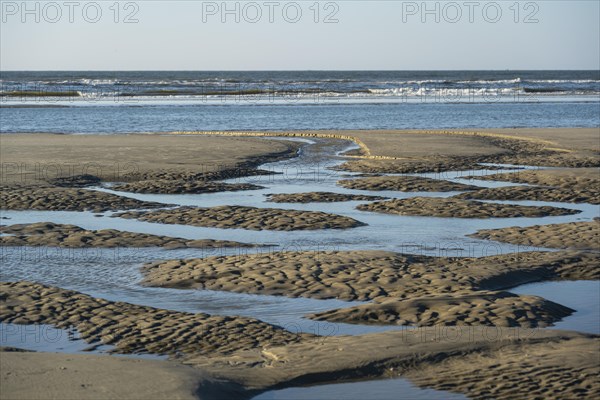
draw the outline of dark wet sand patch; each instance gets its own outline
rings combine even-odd
[[[238,191],[263,189],[264,187],[257,185],[246,183],[236,183],[232,184],[212,181],[162,180],[146,180],[129,183],[118,184],[111,187],[112,190],[139,193],[170,194],[193,194],[212,193],[230,191]]]
[[[415,197],[406,199],[397,199],[358,205],[357,210],[412,216],[425,216],[451,218],[503,218],[556,216],[577,214],[582,211],[578,210],[548,206],[526,206],[510,204],[489,203],[455,198]]]
[[[115,247],[133,247],[137,248],[148,247],[160,247],[168,249],[189,248],[255,247],[255,245],[231,241],[204,239],[195,240],[173,237],[115,230],[116,229],[89,230],[73,225],[56,224],[48,222],[30,224],[20,224],[8,226],[0,226],[0,233],[9,234],[5,236],[0,236],[0,246],[49,246],[79,248],[96,247],[110,248]]]
[[[314,319],[349,323],[415,325],[483,325],[532,327],[549,325],[572,313],[570,309],[535,296],[519,296],[497,290],[536,280],[554,279],[599,278],[600,274],[594,267],[599,255],[572,252],[552,253],[537,252],[478,258],[453,258],[416,256],[374,251],[353,251],[349,252],[291,252],[238,256],[210,257],[202,259],[170,260],[147,264],[143,268],[145,285],[185,289],[190,288],[322,299],[335,298],[345,300],[375,301],[375,303],[311,315]]]
[[[32,210],[55,211],[89,211],[97,213],[108,211],[160,208],[170,206],[162,203],[144,201],[103,192],[78,188],[71,188],[44,186],[31,186],[11,185],[1,187],[0,208],[10,210]]]
[[[115,351],[122,353],[146,353],[169,354],[187,353],[202,354],[227,354],[236,351],[277,344],[281,345],[298,341],[305,335],[294,334],[283,329],[251,318],[223,316],[212,316],[207,314],[179,312],[94,298],[78,292],[23,281],[21,282],[1,282],[0,322],[23,324],[50,324],[60,328],[74,327],[88,343],[98,342],[115,346]]]
[[[600,221],[596,220],[589,222],[576,222],[560,224],[540,225],[525,227],[520,227],[516,226],[498,229],[480,230],[468,236],[477,238],[534,247],[572,249],[600,251]]]
[[[546,327],[557,321],[572,314],[575,310],[547,300],[537,296],[521,296],[506,292],[496,292],[478,291],[471,294],[428,297],[404,300],[391,300],[380,303],[373,303],[349,308],[327,311],[309,315],[308,317],[320,321],[339,322],[359,324],[427,326],[478,325],[490,326],[531,328],[536,327]]]
[[[369,177],[338,181],[337,184],[345,188],[359,190],[388,191],[417,192],[444,192],[455,191],[476,190],[480,188],[476,186],[443,180],[433,179],[421,177],[409,176],[382,176],[380,177]]]
[[[267,194],[267,201],[279,203],[301,203],[324,202],[335,202],[358,201],[374,201],[387,199],[386,197],[366,195],[352,194],[328,192],[307,192],[305,193],[273,194]]]
[[[600,397],[600,363],[598,363],[600,344],[598,337],[591,337],[523,343],[507,343],[484,350],[475,352],[459,357],[450,357],[441,361],[429,364],[425,363],[418,367],[409,371],[406,376],[419,386],[462,393],[473,399],[481,400],[493,398],[501,400],[522,399],[571,399],[584,398],[588,399]]]
[[[336,229],[346,229],[365,225],[364,223],[348,217],[322,212],[290,210],[236,206],[220,206],[211,208],[185,207],[165,210],[130,212],[119,213],[112,216],[150,222],[168,224],[175,224],[232,229],[263,230],[288,231],[297,230]]]
[[[508,201],[512,200],[521,201],[535,201],[554,202],[577,203],[600,204],[600,197],[598,193],[586,189],[582,190],[577,190],[559,187],[512,186],[507,187],[487,188],[464,193],[454,196],[454,198],[469,200],[497,200]]]

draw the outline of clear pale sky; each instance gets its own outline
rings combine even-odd
[[[352,70],[543,69],[600,69],[600,1],[477,1],[466,7],[465,1],[437,2],[439,22],[435,22],[436,13],[423,15],[422,2],[384,1],[331,1],[296,1],[297,6],[287,1],[277,1],[278,5],[265,6],[265,1],[256,1],[262,14],[257,21],[256,7],[244,6],[247,2],[238,2],[240,21],[236,23],[234,14],[224,15],[228,20],[221,22],[221,2],[181,1],[138,1],[124,10],[127,1],[119,2],[118,24],[114,22],[115,14],[111,8],[115,1],[96,1],[103,14],[97,18],[95,6],[87,6],[87,19],[99,21],[92,23],[84,19],[83,6],[93,2],[79,0],[73,10],[73,22],[69,21],[69,8],[60,0],[45,8],[42,1],[35,10],[35,2],[28,2],[31,14],[24,14],[21,1],[1,0],[0,70],[339,70]],[[336,23],[323,23],[324,16],[335,10],[337,4]],[[285,5],[288,20],[295,20],[298,6],[303,13],[296,24],[285,20],[283,10]],[[135,10],[136,23],[122,23],[126,15]],[[314,21],[314,2],[320,10],[318,22]],[[436,2],[427,2],[428,9],[434,9]],[[526,16],[534,12],[531,21],[525,24]],[[229,2],[227,6],[233,10],[236,2]],[[498,7],[503,12],[499,18],[496,13]],[[271,8],[273,23],[268,21]],[[473,21],[468,21],[471,10]]]

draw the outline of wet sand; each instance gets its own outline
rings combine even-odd
[[[600,386],[596,377],[600,371],[596,359],[598,340],[594,336],[565,331],[493,329],[478,327],[447,327],[444,331],[428,328],[423,330],[392,332],[355,336],[327,337],[280,346],[236,352],[227,356],[186,356],[183,361],[189,368],[168,361],[129,360],[105,356],[1,352],[3,371],[11,370],[11,374],[3,374],[3,393],[10,395],[27,394],[23,398],[49,398],[48,393],[55,393],[62,398],[71,394],[85,398],[106,398],[105,389],[128,398],[138,398],[135,394],[153,390],[157,394],[165,393],[170,398],[191,398],[190,390],[195,388],[195,398],[210,399],[236,398],[246,399],[269,388],[331,381],[333,377],[344,380],[368,377],[372,378],[406,376],[421,386],[466,393],[477,398],[488,398],[491,390],[495,397],[533,399],[540,398],[540,392],[546,398],[595,398],[600,392]],[[498,376],[505,378],[499,385]]]
[[[567,188],[553,187],[513,186],[506,186],[508,187],[489,188],[468,192],[455,196],[455,198],[469,200],[506,200],[529,201],[546,201],[568,203],[577,203],[600,204],[600,197],[597,192],[586,189],[580,190]]]
[[[431,326],[478,325],[500,327],[522,327],[526,328],[545,327],[572,314],[574,310],[536,296],[519,296],[505,292],[495,292],[480,291],[471,294],[429,297],[405,300],[387,300],[381,303],[376,303],[348,308],[328,311],[309,315],[312,320],[361,324],[423,326]]]
[[[187,207],[180,207],[175,209],[152,211],[136,211],[114,214],[113,217],[117,217],[164,224],[177,224],[228,229],[269,230],[281,231],[302,230],[333,229],[345,229],[364,225],[363,223],[348,217],[322,212],[301,211],[237,206],[220,206],[211,208]]]
[[[111,190],[138,193],[176,194],[191,194],[212,193],[228,191],[236,191],[264,189],[264,187],[257,185],[245,183],[229,184],[221,182],[203,181],[191,181],[181,180],[177,181],[167,180],[146,180],[136,182],[119,184],[112,186]]]
[[[504,181],[542,186],[548,186],[573,189],[596,191],[600,190],[600,176],[597,168],[562,168],[558,169],[523,170],[510,173],[494,174],[476,178],[484,180]]]
[[[561,224],[539,225],[524,228],[518,226],[499,229],[485,230],[480,230],[469,236],[482,239],[511,243],[520,245],[537,247],[588,250],[598,252],[600,251],[600,220],[589,222],[578,222]]]
[[[248,184],[228,184],[211,181],[245,176],[269,174],[254,167],[262,163],[286,158],[296,154],[298,147],[296,143],[252,138],[210,137],[175,137],[171,135],[151,135],[145,134],[109,135],[11,134],[2,136],[0,155],[2,159],[0,208],[12,210],[39,210],[90,211],[97,212],[164,207],[169,205],[141,201],[117,195],[82,189],[86,186],[97,186],[104,182],[119,182],[119,190],[141,193],[210,193],[220,191],[257,189],[261,187]]]
[[[537,217],[567,215],[578,214],[579,210],[548,206],[527,206],[508,204],[491,203],[455,198],[413,197],[411,198],[376,202],[357,206],[358,210],[402,215],[456,218],[503,218],[526,217]]]
[[[596,168],[562,168],[557,169],[529,170],[475,177],[477,179],[493,181],[505,181],[536,186],[513,186],[479,190],[457,196],[466,199],[505,200],[522,200],[545,201],[600,204],[600,171]]]
[[[59,328],[74,327],[85,340],[90,343],[115,345],[113,352],[126,353],[183,354],[226,354],[243,349],[260,348],[268,344],[273,345],[291,343],[299,340],[306,335],[292,333],[281,328],[251,318],[218,316],[201,313],[194,314],[166,310],[120,302],[113,302],[88,296],[82,293],[34,283],[22,281],[23,282],[0,282],[2,297],[0,312],[3,322],[19,324],[50,324]]]
[[[543,386],[536,389],[552,394],[553,384],[543,379],[559,380],[562,395],[574,393],[591,396],[599,392],[600,386],[595,378],[600,367],[593,360],[597,351],[598,337],[573,332],[505,329],[499,327],[463,326],[392,332],[355,336],[321,337],[291,334],[258,321],[239,317],[219,317],[200,314],[178,313],[92,298],[79,293],[26,282],[2,283],[6,320],[18,323],[48,323],[58,326],[74,325],[87,341],[100,340],[115,345],[120,352],[147,351],[176,354],[179,361],[205,372],[211,377],[206,383],[204,373],[194,375],[185,369],[164,361],[155,363],[141,362],[140,371],[158,375],[158,382],[166,376],[180,386],[175,395],[188,392],[193,378],[199,381],[201,397],[216,393],[216,399],[239,390],[238,398],[247,398],[253,393],[275,386],[329,381],[334,376],[340,379],[402,375],[434,370],[429,374],[418,374],[417,384],[443,388],[443,382],[435,378],[435,369],[439,367],[465,377],[453,382],[455,390],[477,395],[480,390],[490,390],[487,385],[473,387],[467,384],[472,375],[464,374],[463,362],[469,362],[471,368],[480,369],[478,375],[490,379],[496,376],[494,368],[484,369],[492,357],[502,372],[519,378],[518,387],[540,378]],[[31,389],[51,386],[48,376],[58,376],[52,355],[27,356],[28,353],[10,353],[8,360],[18,359],[17,363],[9,366],[10,374],[2,376],[12,394],[23,383],[18,374],[22,369],[43,371],[44,377],[32,377]],[[107,371],[85,382],[98,389],[102,388]],[[114,366],[122,377],[131,376],[125,370],[132,362],[123,362]],[[61,381],[67,384],[89,375],[89,364],[80,374]],[[549,345],[554,347],[550,360],[540,348]],[[493,390],[503,393],[515,387],[494,385]],[[537,394],[518,391],[520,398],[537,398]],[[533,373],[532,365],[544,370],[524,380],[523,375]],[[558,357],[564,357],[560,369],[550,368]],[[214,385],[214,378],[228,380],[224,386]],[[513,349],[509,358],[494,354]],[[102,357],[95,356],[87,359],[104,363]],[[21,317],[11,318],[14,313],[21,313]],[[67,369],[74,364],[58,365]],[[74,388],[63,388],[63,394]],[[138,382],[134,374],[134,385]]]
[[[147,202],[103,192],[77,188],[68,188],[49,186],[39,186],[3,185],[1,188],[0,205],[2,209],[13,210],[41,210],[64,211],[85,211],[100,212],[121,210],[159,208],[169,205],[153,202]]]
[[[599,372],[598,355],[599,338],[585,339],[554,340],[530,345],[513,344],[446,360],[417,368],[409,372],[407,376],[418,385],[456,392],[468,393],[471,399],[509,399],[522,398],[527,399],[554,398],[558,399],[597,398],[600,394],[597,377]]]
[[[551,128],[549,129],[480,129],[469,131],[450,130],[442,131],[379,131],[371,132],[359,131],[351,133],[364,144],[368,151],[362,150],[356,154],[368,156],[361,159],[347,162],[340,167],[341,170],[370,173],[413,173],[440,172],[454,170],[475,171],[487,168],[477,163],[498,163],[578,168],[600,166],[598,136],[600,134],[597,128]]]
[[[340,180],[337,184],[345,188],[361,190],[390,191],[417,192],[442,192],[457,191],[476,190],[480,188],[476,186],[454,182],[419,177],[407,176],[387,176],[385,177],[369,177],[347,180]]]
[[[237,247],[252,247],[256,245],[229,241],[225,241],[206,239],[198,239],[194,240],[172,237],[122,231],[112,229],[98,230],[87,230],[74,225],[55,224],[50,222],[43,222],[32,224],[19,224],[7,226],[0,226],[0,233],[6,234],[0,237],[0,246],[42,246],[59,247],[82,248],[93,247],[97,248],[128,247],[140,248],[147,247],[160,247],[168,249],[191,248],[198,248],[203,249],[208,248]]]
[[[278,159],[296,154],[297,146],[288,142],[245,137],[228,137],[212,136],[206,137],[138,134],[118,135],[69,135],[47,134],[11,134],[2,136],[2,144],[0,152],[3,162],[2,181],[6,183],[27,183],[44,182],[58,178],[73,178],[80,175],[89,174],[107,182],[137,181],[149,176],[153,179],[168,179],[179,178],[187,180],[192,176],[209,176],[224,170],[229,170],[228,176],[238,174],[270,159]]]
[[[56,353],[22,352],[11,352],[1,351],[0,356],[0,369],[11,373],[3,373],[0,380],[2,386],[1,397],[5,399],[20,399],[24,400],[43,399],[125,399],[168,399],[190,400],[198,398],[197,392],[200,387],[201,375],[198,370],[173,362],[133,359],[129,359],[121,357]],[[206,384],[203,391],[208,392]]]
[[[366,195],[349,194],[329,192],[309,192],[307,193],[275,194],[271,194],[267,195],[268,201],[278,203],[301,203],[324,202],[328,203],[331,202],[360,201],[368,201],[385,200],[386,197]]]
[[[381,376],[408,376],[419,385],[460,392],[475,398],[592,398],[600,395],[597,336],[540,329],[572,313],[571,309],[536,296],[511,294],[503,290],[528,282],[564,279],[599,279],[598,253],[572,251],[519,253],[479,258],[440,258],[371,251],[323,253],[293,252],[183,260],[163,260],[144,266],[145,284],[181,289],[196,288],[286,296],[370,301],[371,303],[313,314],[314,319],[365,324],[422,326],[418,329],[357,336],[319,337],[291,332],[251,318],[187,313],[94,298],[78,292],[27,282],[1,283],[0,321],[73,327],[94,347],[102,343],[114,345],[117,352],[169,354],[180,363],[138,361],[139,370],[128,363],[91,355],[76,361],[80,376],[57,371],[55,362],[70,362],[80,357],[49,354],[2,352],[3,394],[27,393],[28,397],[47,397],[47,393],[85,398],[83,390],[69,385],[85,380],[90,397],[113,384],[125,398],[159,386],[156,391],[172,398],[248,397],[267,388]],[[203,193],[244,188],[217,181],[262,173],[254,168],[263,162],[294,156],[298,147],[282,141],[227,135],[124,135],[114,136],[2,135],[2,209],[92,211],[150,209],[167,206],[80,188],[110,182],[124,182],[120,189],[138,193]],[[450,131],[305,132],[292,135],[351,139],[360,147],[340,169],[364,173],[406,173],[498,169],[477,163],[515,163],[589,169],[559,172],[523,171],[520,178],[501,176],[493,178],[546,186],[542,189],[506,190],[501,194],[507,201],[532,196],[539,200],[595,203],[597,196],[594,174],[599,163],[598,129],[511,129],[474,132]],[[361,225],[356,219],[325,213],[242,207],[210,207],[126,212],[123,216],[156,222],[234,228],[278,230],[344,228]],[[480,218],[575,214],[577,210],[464,201],[465,196],[493,196],[461,185],[468,192],[452,199],[422,198],[373,203],[358,209],[410,210],[415,215]],[[26,243],[105,246],[118,239],[121,243],[183,245],[175,238],[119,232],[79,231],[77,226],[45,228],[10,228]],[[539,238],[544,247],[563,247],[589,250],[595,236],[577,223],[562,227],[508,228],[500,234],[481,230],[478,234],[522,244],[522,238]],[[366,184],[400,188],[396,179],[367,177]],[[314,192],[291,199],[304,201],[315,199]],[[437,181],[435,190],[453,183]],[[94,375],[95,365],[108,366]],[[227,381],[213,385],[214,376]],[[182,369],[180,362],[195,368]],[[330,200],[336,196],[315,195]]]
[[[201,259],[173,260],[148,264],[143,267],[144,284],[159,287],[204,289],[322,299],[334,298],[344,300],[375,301],[370,304],[323,312],[308,316],[313,319],[337,322],[388,325],[432,326],[437,325],[473,325],[537,327],[546,326],[572,313],[570,309],[534,296],[518,296],[505,292],[488,290],[505,289],[526,282],[547,279],[599,279],[600,273],[594,266],[599,260],[598,255],[572,252],[543,253],[536,252],[477,258],[456,258],[417,256],[372,251],[352,252],[281,252],[241,256],[210,257]]]
[[[204,289],[322,299],[335,298],[343,300],[378,300],[382,302],[390,298],[402,299],[442,295],[467,293],[475,289],[497,290],[532,281],[565,277],[569,279],[596,279],[600,277],[600,272],[593,267],[598,260],[598,255],[580,252],[533,252],[474,258],[431,257],[378,251],[295,252],[291,251],[201,258],[169,260],[146,264],[142,269],[145,285],[165,287]]]
[[[281,387],[331,381],[333,377],[339,381],[361,378],[394,377],[409,374],[419,385],[450,389],[472,396],[483,390],[493,390],[507,398],[507,393],[515,393],[513,387],[517,388],[517,398],[539,400],[541,391],[549,398],[592,398],[600,392],[600,385],[595,377],[600,370],[596,360],[598,337],[571,332],[548,330],[520,330],[479,327],[447,327],[443,329],[427,328],[410,331],[395,331],[357,336],[328,337],[318,341],[301,342],[282,347],[273,347],[266,350],[235,353],[235,364],[228,363],[226,358],[189,357],[186,363],[209,371],[215,376],[235,382],[251,390],[259,391],[269,387]],[[436,379],[435,372],[422,376],[430,379],[419,381],[419,372],[438,366],[450,377],[455,374],[463,379],[449,382]],[[497,367],[510,377],[506,383],[497,381]],[[543,346],[553,346],[551,357],[545,358]],[[511,349],[509,357],[503,356],[501,352]],[[485,382],[470,384],[474,379]],[[497,360],[494,368],[490,358]],[[560,387],[561,392],[557,394],[555,386]]]

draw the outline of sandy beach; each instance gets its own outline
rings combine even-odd
[[[598,281],[599,224],[587,207],[598,203],[599,129],[550,129],[496,129],[465,131],[323,131],[220,133],[216,132],[110,135],[6,134],[1,136],[2,173],[0,245],[5,248],[148,248],[147,258],[135,265],[135,290],[155,291],[157,299],[173,292],[209,291],[213,293],[277,297],[297,301],[345,301],[344,305],[307,312],[300,317],[318,323],[391,328],[373,333],[333,335],[302,332],[240,313],[238,308],[222,312],[183,311],[139,303],[132,299],[98,298],[80,282],[77,289],[20,278],[2,279],[0,286],[0,321],[4,324],[41,325],[75,329],[88,346],[89,354],[18,351],[13,348],[1,348],[1,399],[96,398],[247,399],[272,389],[349,380],[402,377],[419,386],[458,393],[477,399],[593,398],[600,395],[598,335],[549,328],[579,311],[538,295],[512,293],[510,289],[532,282]],[[506,244],[559,249],[555,251],[500,251],[487,256],[467,256],[412,254],[361,247],[374,223],[404,216],[420,218],[424,227],[437,218],[472,222],[457,241],[478,240],[491,246]],[[341,142],[354,147],[326,166],[334,176],[311,187],[286,179],[280,186],[259,177],[278,176],[267,162],[291,162],[308,147],[339,150]],[[307,232],[320,245],[328,240],[342,248],[298,250],[290,246],[261,251],[262,239]],[[168,253],[206,248],[231,249],[230,255],[203,257]],[[136,359],[96,353],[105,344],[115,354],[168,356],[169,360]],[[501,163],[558,168],[505,171]],[[55,220],[66,216],[53,212],[81,212],[81,223]],[[483,188],[476,183],[510,182],[515,185]],[[365,174],[434,173],[426,177]],[[60,276],[61,263],[42,267]],[[331,160],[309,159],[310,167]],[[237,230],[252,232],[247,236],[233,236]],[[465,179],[444,176],[451,170]],[[541,204],[513,204],[527,199]],[[281,139],[315,140],[312,144]],[[119,287],[114,296],[132,289]],[[22,215],[36,221],[16,221]],[[347,241],[357,231],[358,242]],[[226,197],[236,195],[234,205]]]

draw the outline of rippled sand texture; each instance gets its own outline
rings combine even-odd
[[[600,220],[596,219],[595,221],[589,222],[577,222],[561,224],[539,225],[524,228],[518,226],[499,229],[484,230],[480,230],[469,236],[483,239],[522,245],[549,248],[561,248],[566,249],[568,248],[600,252]]]
[[[547,206],[528,206],[509,204],[490,203],[452,198],[416,197],[406,199],[400,199],[364,204],[357,206],[359,210],[403,215],[440,217],[451,218],[502,218],[525,217],[537,217],[579,214],[581,211],[566,208]]]
[[[586,210],[580,222],[480,230],[473,237],[530,246],[553,247],[560,251],[516,253],[477,258],[412,255],[361,248],[354,251],[319,251],[277,252],[201,258],[156,260],[142,267],[144,289],[166,296],[178,289],[214,290],[261,295],[363,301],[305,316],[318,321],[372,325],[395,325],[397,330],[353,336],[322,336],[300,334],[253,318],[178,311],[92,297],[84,293],[27,281],[0,282],[0,322],[29,325],[42,324],[75,329],[92,349],[109,344],[116,353],[169,354],[171,361],[123,360],[96,354],[82,356],[2,350],[2,396],[27,398],[51,395],[57,398],[140,398],[146,393],[171,398],[247,398],[269,388],[366,378],[406,376],[420,386],[458,392],[477,399],[599,398],[600,392],[599,336],[544,328],[578,311],[537,296],[507,292],[520,284],[550,280],[599,280],[598,221],[590,221]],[[600,151],[597,129],[509,129],[475,131],[381,131],[265,133],[261,132],[178,135],[3,135],[0,151],[3,163],[1,209],[12,210],[119,212],[115,217],[158,223],[232,229],[285,231],[309,230],[348,229],[365,225],[359,218],[367,211],[428,217],[463,218],[500,218],[574,215],[581,212],[567,206],[528,206],[475,200],[528,200],[598,204],[598,171]],[[195,194],[262,189],[250,183],[222,182],[227,179],[272,173],[258,168],[263,163],[296,156],[299,144],[253,137],[273,135],[352,140],[357,146],[337,169],[363,174],[343,177],[340,191],[363,190],[403,193],[400,199],[379,198],[375,193],[338,193],[298,187],[298,193],[271,193],[267,201],[303,204],[295,210],[234,205],[193,207],[149,202],[93,189],[101,184],[123,192],[153,194]],[[97,230],[43,221],[36,223],[0,226],[0,244],[7,246],[108,247],[144,247],[181,248],[251,246],[226,240],[199,239],[195,240],[110,229]],[[515,186],[481,190],[475,180],[461,183],[444,179],[444,172],[459,170],[476,179],[500,167],[481,163],[505,163],[560,167],[556,169],[491,175],[482,179],[514,182]],[[316,211],[312,202],[363,201],[350,216]],[[408,192],[443,192],[464,191],[455,197],[406,197]],[[368,176],[364,174],[438,172],[436,177]]]
[[[166,205],[154,202],[148,202],[97,191],[77,188],[50,187],[38,186],[12,186],[2,186],[0,202],[3,209],[14,210],[40,210],[63,211],[83,211],[100,212],[120,210],[158,208]]]
[[[351,218],[333,214],[321,212],[302,211],[236,206],[220,206],[211,208],[183,207],[168,210],[150,211],[135,211],[115,214],[114,217],[137,219],[141,221],[168,224],[177,224],[230,229],[266,230],[282,231],[328,229],[345,229],[364,225],[363,223]]]
[[[204,289],[322,299],[335,298],[345,300],[375,301],[375,303],[311,315],[312,319],[351,323],[430,326],[435,325],[478,325],[534,327],[548,325],[572,313],[570,309],[535,296],[518,296],[503,292],[494,292],[480,289],[499,289],[514,286],[528,280],[555,279],[599,279],[600,273],[595,266],[599,260],[597,255],[573,252],[541,253],[536,252],[471,259],[413,256],[385,252],[363,251],[359,252],[289,252],[165,261],[148,264],[143,268],[145,284],[160,287]]]
[[[40,246],[80,248],[93,247],[127,247],[160,247],[169,249],[186,248],[252,247],[255,245],[229,241],[223,241],[207,239],[191,240],[180,238],[123,231],[113,229],[95,230],[87,230],[74,225],[66,225],[47,222],[29,224],[19,224],[8,226],[0,226],[0,233],[6,234],[0,237],[0,246]]]
[[[301,203],[324,202],[328,203],[331,202],[358,201],[368,201],[385,200],[385,197],[377,196],[353,194],[348,194],[328,192],[310,192],[306,193],[275,194],[269,194],[267,198],[268,201],[278,203]]]
[[[344,188],[363,190],[385,191],[420,192],[446,192],[455,191],[476,190],[480,188],[477,186],[435,179],[410,176],[378,176],[347,180],[342,180],[337,183]]]
[[[2,321],[19,324],[51,324],[60,328],[75,327],[84,339],[89,342],[101,341],[101,343],[114,345],[117,353],[146,353],[169,354],[187,353],[200,354],[225,354],[242,349],[249,349],[270,344],[284,344],[300,340],[301,336],[251,318],[215,316],[201,313],[194,314],[165,310],[119,302],[114,302],[95,298],[76,292],[28,282],[16,282],[12,283],[0,283],[3,301],[1,307]]]
[[[506,181],[534,186],[512,186],[480,190],[456,196],[465,199],[498,200],[524,200],[600,204],[600,173],[597,168],[562,168],[560,169],[528,170],[512,173],[494,174],[475,178],[478,179],[492,181]]]

